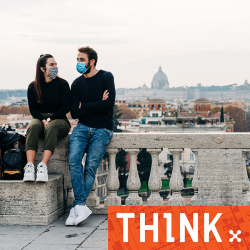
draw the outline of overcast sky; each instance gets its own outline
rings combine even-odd
[[[236,83],[242,84],[247,76],[250,80],[250,0],[244,0],[153,0],[68,0],[44,0],[40,1],[32,0],[0,0],[0,89],[12,89],[19,88],[26,89],[29,83],[34,80],[36,62],[40,54],[49,53],[54,56],[58,64],[60,75],[70,83],[79,75],[75,68],[78,47],[90,45],[98,52],[99,60],[96,68],[113,72],[116,87],[134,88],[145,84],[150,87],[153,76],[161,65],[169,80],[170,87],[187,86],[194,86],[200,83],[204,85],[224,85]]]

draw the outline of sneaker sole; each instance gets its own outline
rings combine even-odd
[[[37,177],[36,182],[48,182],[48,179],[44,179],[40,178],[38,179]]]
[[[35,182],[35,177],[34,179],[30,179],[26,178],[27,179],[23,179],[23,182]]]
[[[70,222],[67,223],[66,221],[65,225],[68,226],[75,226],[75,223],[74,222],[68,223]]]
[[[38,173],[36,180],[38,182],[48,182],[48,175],[44,175],[46,176],[42,175],[38,176],[40,175]]]
[[[24,182],[34,182],[35,180],[35,175],[29,175],[27,176],[28,175],[24,176],[23,181]]]
[[[89,217],[92,213],[92,212],[90,209],[87,214],[86,213],[85,217],[81,218],[82,219],[78,221],[76,218],[75,225],[76,226],[80,224],[80,223]]]

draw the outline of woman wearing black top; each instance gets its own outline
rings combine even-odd
[[[52,55],[46,54],[39,57],[37,64],[35,81],[30,84],[28,88],[28,100],[30,112],[33,118],[29,124],[26,136],[26,146],[25,148],[28,162],[25,167],[24,177],[23,181],[35,181],[35,170],[34,163],[36,154],[38,147],[38,140],[43,134],[45,138],[44,143],[42,160],[37,167],[37,176],[36,181],[41,181],[46,182],[48,179],[47,163],[53,153],[57,143],[57,138],[66,136],[70,130],[70,123],[66,116],[70,109],[70,90],[68,82],[57,76],[58,72],[57,64]]]

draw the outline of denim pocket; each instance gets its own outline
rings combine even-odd
[[[113,136],[113,131],[109,130],[105,128],[104,127],[105,132],[111,137]]]

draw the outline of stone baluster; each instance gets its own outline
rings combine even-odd
[[[86,204],[88,206],[92,207],[99,206],[100,204],[100,198],[96,195],[96,191],[98,187],[98,180],[96,175],[95,180],[95,181],[92,188],[90,193],[87,199]]]
[[[179,161],[180,155],[183,151],[183,149],[169,149],[173,157],[173,167],[172,174],[170,180],[170,188],[172,191],[172,195],[169,201],[169,205],[173,205],[180,206],[184,205],[184,200],[181,195],[181,191],[183,188],[183,179],[180,170]]]
[[[247,196],[247,192],[249,188],[249,181],[247,173],[246,164],[246,156],[249,152],[250,150],[244,150],[243,148],[242,153],[242,172],[243,176],[242,174],[243,179],[242,184],[243,195],[242,200],[243,198],[243,204],[241,205],[250,205],[250,199],[248,195]]]
[[[159,191],[160,191],[162,187],[162,183],[159,171],[158,160],[160,152],[161,154],[162,149],[147,149],[147,150],[151,155],[152,159],[152,163],[150,175],[148,184],[151,191],[151,195],[150,196],[147,200],[147,205],[151,206],[152,205],[163,205],[163,199],[164,198],[160,197]]]
[[[198,171],[198,149],[192,149],[190,150],[194,153],[195,157],[195,170],[192,182],[192,187],[194,190],[194,195],[191,199],[191,205],[198,205],[198,198],[199,200],[198,191],[198,174],[199,176]]]
[[[130,156],[130,169],[128,178],[127,183],[127,187],[129,191],[129,195],[126,199],[125,203],[126,205],[130,205],[137,206],[142,205],[142,199],[138,194],[138,190],[140,189],[141,185],[138,173],[137,166],[137,154],[138,154],[140,150],[138,149],[126,149],[126,152],[128,152]]]
[[[117,206],[121,205],[121,198],[117,196],[117,190],[118,190],[120,185],[119,182],[118,176],[118,172],[116,169],[116,162],[115,164],[116,155],[118,151],[118,149],[107,149],[106,151],[109,155],[109,168],[108,175],[107,179],[106,186],[108,190],[108,196],[105,198],[104,203],[105,206]]]

